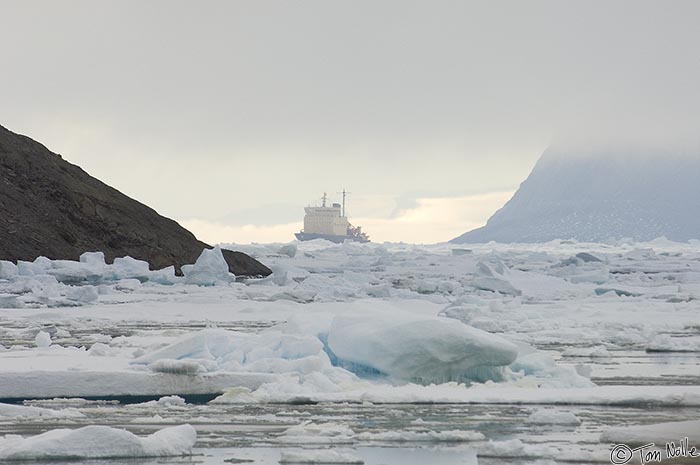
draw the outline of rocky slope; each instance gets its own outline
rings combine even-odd
[[[684,150],[625,150],[615,149],[577,150],[547,149],[529,176],[510,200],[490,218],[485,226],[466,233],[452,240],[456,243],[511,242],[544,242],[556,239],[571,239],[597,242],[629,238],[639,241],[651,240],[661,236],[678,241],[700,238],[700,153]]]
[[[33,260],[40,255],[53,259],[78,259],[80,254],[86,251],[103,251],[109,263],[116,257],[128,255],[149,262],[156,270],[173,264],[178,271],[182,265],[194,262],[204,248],[211,248],[176,222],[160,215],[156,211],[92,177],[79,167],[64,160],[41,144],[25,136],[15,134],[0,125],[0,260]],[[270,275],[270,270],[258,261],[241,252],[223,251],[231,272],[239,276]]]

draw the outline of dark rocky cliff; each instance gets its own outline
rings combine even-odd
[[[79,167],[64,160],[41,144],[28,137],[16,134],[0,126],[0,260],[33,260],[40,255],[55,259],[77,260],[81,253],[88,251],[103,251],[109,263],[116,257],[128,255],[149,262],[154,269],[174,265],[178,271],[182,265],[195,262],[202,250],[211,247],[200,241],[190,232],[171,219],[159,215],[156,211],[92,177]],[[244,253],[223,250],[231,272],[239,276],[265,276],[272,273],[267,267]]]

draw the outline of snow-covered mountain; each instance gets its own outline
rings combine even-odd
[[[466,233],[450,241],[456,243],[507,242],[543,242],[555,239],[575,239],[581,241],[602,241],[626,238],[643,241],[663,236],[676,241],[700,239],[700,152],[673,150],[660,151],[642,150],[566,150],[551,148],[545,151],[528,177],[509,201],[489,219],[485,226]]]

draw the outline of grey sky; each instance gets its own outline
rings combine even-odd
[[[0,1],[0,39],[4,45],[0,71],[0,124],[39,140],[99,178],[189,226],[209,240],[251,241],[238,227],[249,223],[272,228],[262,239],[291,240],[283,225],[301,221],[302,206],[314,201],[325,190],[332,194],[346,186],[353,192],[350,214],[381,229],[378,240],[417,240],[406,230],[420,231],[426,243],[450,239],[452,230],[429,227],[443,207],[465,210],[450,217],[455,235],[486,219],[482,196],[492,195],[493,208],[524,179],[542,150],[553,140],[591,138],[620,133],[633,137],[683,138],[700,126],[700,54],[699,1],[422,1],[236,1]],[[211,223],[207,233],[185,220]],[[409,215],[424,223],[391,222]]]

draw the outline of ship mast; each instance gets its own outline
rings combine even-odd
[[[345,206],[346,202],[346,195],[350,194],[352,192],[346,192],[346,190],[344,188],[342,192],[337,192],[338,194],[342,194],[342,216],[345,217],[346,217],[346,210]]]
[[[327,198],[327,194],[328,193],[324,192],[322,198],[322,207],[326,207]]]

